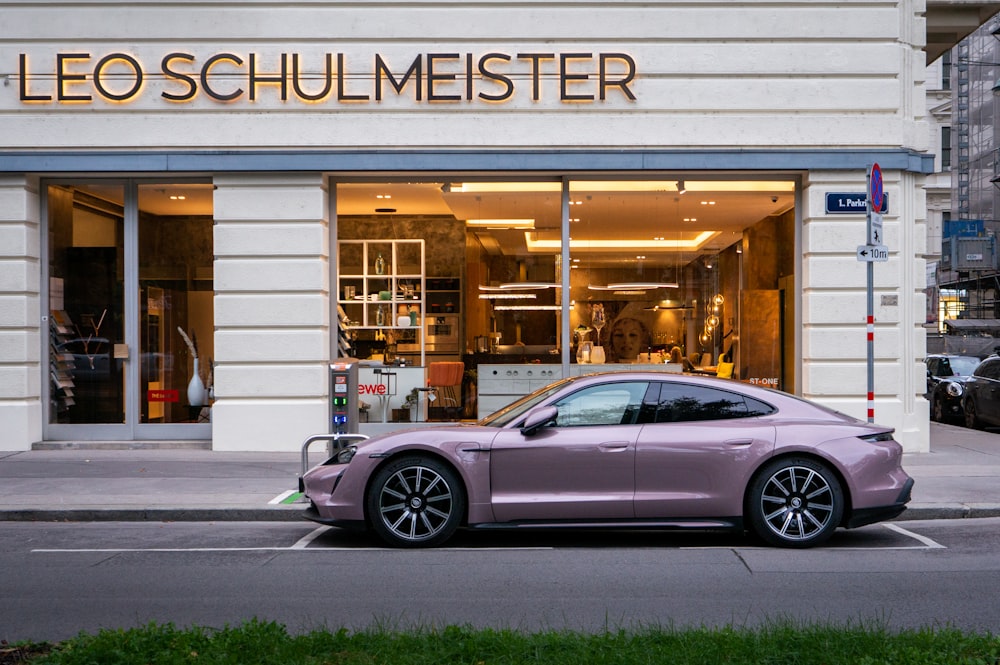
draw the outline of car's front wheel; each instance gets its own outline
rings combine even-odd
[[[428,457],[415,456],[400,459],[389,464],[378,472],[372,482],[366,500],[368,513],[374,530],[387,544],[397,547],[426,547],[440,545],[453,535],[461,523],[465,510],[465,499],[459,478],[446,464]]]
[[[964,416],[965,426],[971,429],[982,429],[983,425],[979,417],[974,401],[968,399],[964,405]]]
[[[828,540],[841,522],[845,503],[841,486],[835,475],[827,466],[813,459],[779,459],[766,466],[755,476],[750,488],[747,511],[750,524],[757,535],[769,544],[784,547],[803,548],[818,545]]]
[[[943,423],[947,420],[947,416],[945,415],[942,400],[937,397],[932,397],[931,410],[931,417],[933,421]]]

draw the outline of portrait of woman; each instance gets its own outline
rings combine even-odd
[[[615,319],[610,328],[608,362],[635,362],[639,353],[649,348],[651,341],[650,332],[644,323],[636,318],[626,316]]]

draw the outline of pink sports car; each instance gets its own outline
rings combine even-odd
[[[398,547],[441,546],[457,529],[591,527],[749,530],[769,545],[805,548],[825,542],[839,526],[851,528],[895,517],[904,511],[914,482],[901,467],[902,450],[889,428],[870,424],[788,394],[729,380],[653,371],[592,374],[559,381],[537,391],[474,424],[451,424],[389,433],[344,448],[305,474],[300,483],[310,502],[306,517],[324,524],[373,530],[386,543]]]

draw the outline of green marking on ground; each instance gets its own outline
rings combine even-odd
[[[284,504],[291,504],[296,502],[303,497],[303,492],[295,492],[284,499],[279,503]]]

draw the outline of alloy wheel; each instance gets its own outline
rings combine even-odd
[[[457,486],[457,480],[448,469],[430,460],[405,460],[401,463],[391,466],[380,473],[373,486],[369,499],[369,511],[375,529],[381,537],[392,545],[401,546],[436,545],[450,537],[457,527],[461,515],[463,502]]]
[[[780,462],[764,471],[755,484],[752,499],[751,519],[759,535],[772,544],[796,547],[804,547],[817,544],[827,539],[837,527],[843,511],[842,491],[835,477],[822,465],[807,459],[785,462]]]

